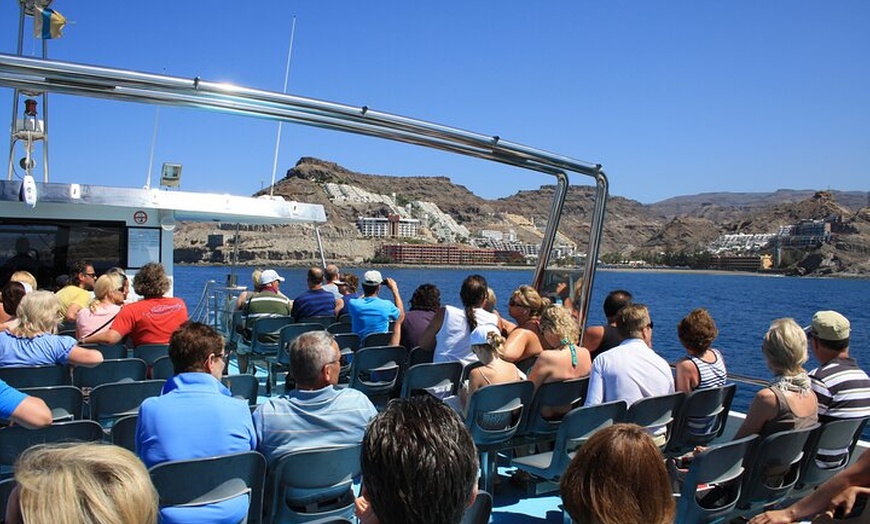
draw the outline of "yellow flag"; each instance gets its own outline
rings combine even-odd
[[[34,36],[37,38],[47,39],[60,38],[62,35],[62,30],[66,23],[66,18],[58,12],[52,9],[34,6]]]

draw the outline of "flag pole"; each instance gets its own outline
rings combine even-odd
[[[286,95],[290,69],[293,45],[295,35],[296,17],[293,15],[290,39],[285,70],[285,75],[282,93]],[[282,126],[283,122],[279,120],[277,131],[276,142],[274,154],[270,190],[270,196],[273,196],[274,190],[278,158],[281,139]]]

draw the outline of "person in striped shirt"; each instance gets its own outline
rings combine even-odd
[[[811,386],[817,397],[819,421],[823,423],[832,420],[870,417],[870,378],[849,355],[850,322],[846,317],[835,311],[819,311],[813,316],[811,325],[806,328],[812,351],[820,366],[810,372]],[[820,450],[816,458],[820,468],[827,464],[834,465],[844,458],[848,458],[845,450]]]

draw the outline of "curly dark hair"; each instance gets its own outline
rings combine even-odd
[[[718,330],[716,326],[715,322],[706,309],[702,308],[697,308],[691,312],[679,322],[677,329],[680,341],[689,352],[696,356],[703,355],[711,346],[718,334]]]
[[[139,269],[134,278],[133,283],[134,290],[137,294],[146,298],[157,297],[162,297],[165,293],[169,291],[170,285],[169,279],[162,264],[152,262],[146,264]]]
[[[413,310],[425,310],[434,311],[440,308],[440,290],[434,284],[426,283],[417,287],[410,300],[411,308]]]

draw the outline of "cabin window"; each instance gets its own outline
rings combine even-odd
[[[70,265],[77,260],[86,259],[92,263],[98,275],[115,266],[126,267],[126,250],[122,249],[125,242],[124,236],[125,226],[124,222],[8,220],[4,218],[0,224],[0,285],[5,284],[14,271],[27,270],[34,274],[41,289],[56,289],[58,276],[66,274]]]

